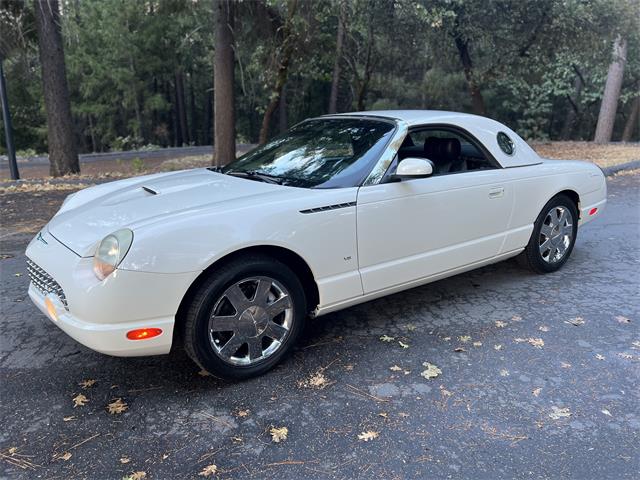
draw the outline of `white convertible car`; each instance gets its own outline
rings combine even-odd
[[[557,271],[571,255],[579,226],[601,215],[606,203],[606,181],[601,169],[587,162],[542,160],[516,133],[496,121],[468,114],[412,110],[348,113],[307,120],[221,169],[205,168],[143,176],[95,186],[70,195],[56,214],[27,248],[30,298],[55,324],[79,342],[99,352],[119,356],[165,354],[179,341],[193,360],[212,374],[226,378],[244,378],[259,374],[274,366],[294,345],[309,315],[317,316],[519,255],[535,273]]]

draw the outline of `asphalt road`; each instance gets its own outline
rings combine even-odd
[[[23,251],[30,237],[65,196],[59,193],[3,195],[0,199],[4,220],[1,238],[0,395],[0,478],[82,478],[119,479],[135,472],[146,472],[146,478],[196,478],[208,465],[216,465],[220,478],[487,478],[520,478],[631,479],[640,476],[640,175],[611,178],[609,206],[604,216],[581,230],[572,258],[560,272],[544,276],[529,274],[512,260],[342,311],[311,322],[303,342],[292,357],[274,371],[258,379],[234,384],[202,376],[180,350],[162,357],[118,359],[91,352],[64,335],[29,303]],[[119,397],[129,406],[123,414],[109,414],[105,406]],[[278,444],[271,440],[270,427],[287,427],[289,436]],[[424,362],[431,362],[442,371],[436,378],[423,378]],[[306,388],[303,381],[319,371],[326,381],[316,377],[321,388]],[[82,392],[89,402],[74,408],[73,398]],[[357,435],[375,431],[378,437],[364,442]],[[78,382],[97,380],[84,390]],[[30,224],[16,210],[33,216]]]

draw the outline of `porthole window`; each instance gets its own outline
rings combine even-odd
[[[507,134],[503,132],[499,132],[497,135],[497,141],[500,148],[505,154],[510,155],[514,154],[515,147],[513,142]]]

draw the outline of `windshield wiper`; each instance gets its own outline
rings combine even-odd
[[[252,180],[261,181],[267,183],[282,185],[285,179],[278,177],[258,172],[253,170],[245,171],[238,171],[232,170],[224,173],[229,175],[238,176]]]

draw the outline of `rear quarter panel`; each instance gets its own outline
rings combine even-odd
[[[603,212],[606,201],[606,182],[603,172],[595,165],[586,162],[574,161],[566,161],[544,160],[541,164],[504,169],[504,173],[513,184],[514,194],[514,207],[503,251],[509,251],[524,247],[528,242],[532,232],[534,222],[545,204],[553,197],[563,191],[568,190],[576,192],[579,196],[580,226],[596,216],[588,217],[587,211],[594,206],[598,206],[598,216]]]

